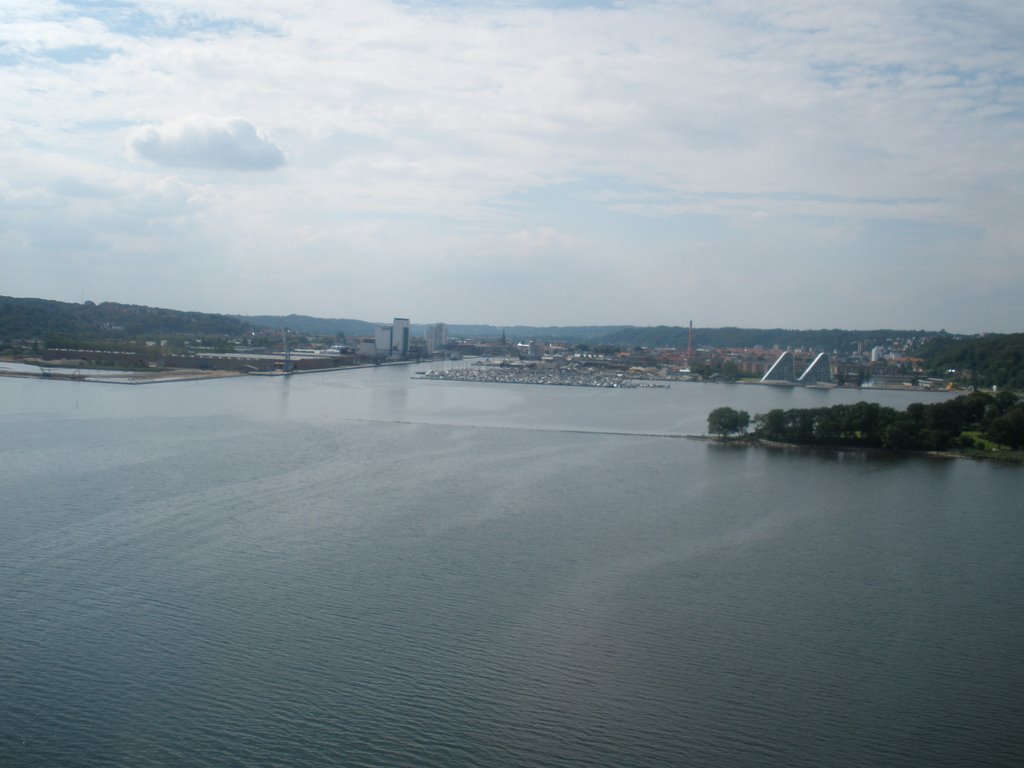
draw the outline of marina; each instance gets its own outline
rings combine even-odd
[[[472,367],[461,367],[419,372],[412,378],[441,381],[586,387],[629,389],[668,389],[670,385],[662,382],[628,376],[620,372],[604,371],[588,371],[562,367],[540,367],[513,365],[477,365]]]

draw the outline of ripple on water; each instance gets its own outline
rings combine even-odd
[[[897,469],[750,452],[724,458],[702,444],[637,437],[401,424],[180,419],[161,422],[160,450],[136,420],[82,420],[61,424],[71,443],[95,446],[81,472],[57,449],[68,483],[35,467],[32,484],[13,479],[0,522],[13,535],[0,539],[0,755],[5,765],[699,765],[1019,765],[1024,763],[1014,715],[1023,709],[1021,522],[1017,476],[966,463],[953,467],[910,461]]]

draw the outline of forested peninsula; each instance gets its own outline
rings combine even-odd
[[[914,403],[902,411],[876,403],[860,402],[854,404],[815,408],[776,409],[751,417],[745,412],[726,407],[716,409],[708,415],[708,433],[724,440],[743,440],[760,443],[902,451],[954,452],[972,457],[999,458],[1024,463],[1024,399],[1012,392],[989,393],[975,392],[942,402],[930,404]]]

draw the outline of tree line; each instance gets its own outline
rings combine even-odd
[[[745,434],[752,423],[754,437],[761,440],[808,445],[864,447],[900,450],[946,450],[956,448],[966,449],[984,447],[979,438],[1016,450],[1024,448],[1024,403],[1018,395],[1010,392],[995,394],[977,392],[933,404],[913,403],[903,411],[875,403],[859,402],[854,404],[802,409],[775,409],[750,419],[749,414],[728,407],[715,409],[708,417],[709,433],[722,436]]]

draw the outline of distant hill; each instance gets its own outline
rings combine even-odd
[[[245,323],[226,315],[192,312],[107,302],[97,304],[88,300],[82,304],[34,298],[19,298],[0,296],[0,340],[29,339],[56,341],[63,339],[82,341],[105,339],[134,339],[178,335],[213,336],[240,336],[250,331],[251,327]]]
[[[586,342],[592,341],[629,327],[627,326],[547,326],[540,327],[519,325],[514,326],[476,325],[449,324],[449,335],[455,337],[482,339],[498,339],[504,334],[508,340],[520,340],[537,339],[547,341]]]
[[[1024,388],[1024,333],[1008,334],[991,334],[980,337],[965,339],[941,338],[934,340],[922,349],[921,356],[925,358],[933,375],[943,375],[952,369],[962,375],[966,371],[970,371],[972,375],[963,377],[979,385],[1019,389]]]
[[[696,347],[729,348],[803,348],[842,352],[852,348],[858,341],[870,345],[883,345],[887,340],[898,339],[926,338],[940,336],[952,337],[942,331],[881,329],[873,330],[850,330],[832,329],[810,330],[778,329],[748,329],[733,327],[694,329],[694,343]],[[655,326],[651,327],[627,327],[595,339],[597,343],[629,347],[638,346],[686,348],[688,341],[689,328],[677,326]]]
[[[364,336],[373,335],[375,323],[360,320],[339,318],[335,319],[314,317],[303,315],[289,314],[284,316],[255,316],[233,315],[234,318],[260,328],[270,329],[276,331],[282,328],[299,333],[327,336],[331,336],[342,333],[348,336]]]

